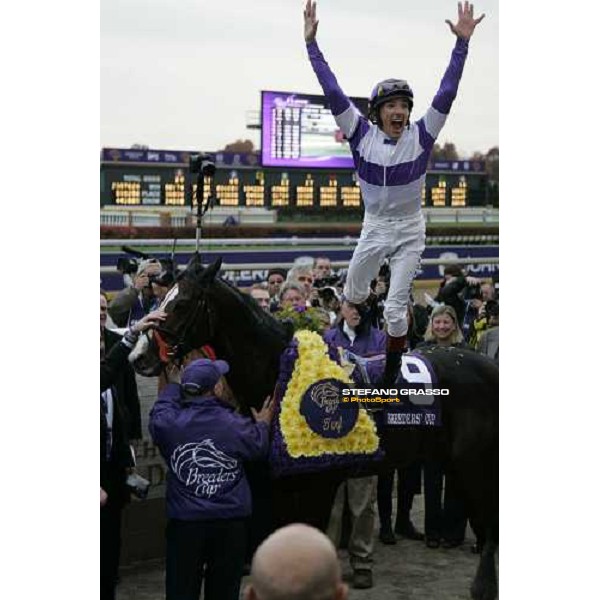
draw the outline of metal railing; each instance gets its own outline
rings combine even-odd
[[[425,265],[439,265],[458,264],[462,265],[485,264],[499,264],[499,257],[464,257],[450,260],[441,258],[433,259],[422,259],[420,264]],[[221,271],[246,271],[267,270],[275,267],[289,269],[293,266],[293,262],[283,263],[269,263],[242,263],[238,264],[230,263],[223,263],[221,267]],[[343,269],[348,268],[349,261],[331,261],[331,264],[334,269]],[[100,269],[101,274],[118,273],[116,266],[101,266]],[[179,270],[183,269],[184,265],[178,265]]]

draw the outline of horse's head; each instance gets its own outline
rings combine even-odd
[[[200,350],[209,355],[204,347],[209,345],[217,357],[228,362],[231,367],[227,379],[236,399],[242,407],[260,407],[266,395],[272,392],[278,375],[280,355],[291,339],[293,331],[261,308],[255,300],[218,276],[221,259],[205,268],[200,263],[199,257],[195,256],[186,269],[178,278],[176,290],[168,295],[162,308],[167,314],[166,320],[143,341],[138,342],[140,349],[145,343],[146,349],[138,354],[132,353],[134,367],[138,373],[151,376],[159,373],[162,367],[173,360],[181,363],[184,357],[190,358]]]
[[[164,366],[172,361],[181,362],[186,355],[210,342],[214,336],[215,316],[210,304],[208,291],[220,268],[221,258],[207,268],[202,267],[196,254],[183,273],[179,276],[176,284],[169,292],[160,307],[167,313],[167,318],[156,330],[152,330],[142,336],[129,357],[136,372],[145,376],[157,376]]]

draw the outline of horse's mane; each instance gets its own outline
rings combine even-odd
[[[243,293],[229,282],[217,276],[213,283],[217,292],[217,296],[228,295],[236,305],[236,309],[229,316],[241,330],[249,334],[254,333],[268,343],[287,344],[292,336],[292,331],[284,324],[262,309],[254,299],[248,294]]]

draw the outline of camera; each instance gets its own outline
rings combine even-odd
[[[138,262],[135,258],[120,257],[117,262],[117,270],[123,274],[133,275],[137,272],[138,266]]]
[[[475,285],[467,285],[462,292],[462,296],[464,301],[477,300],[482,300],[481,287],[479,283]]]
[[[319,279],[315,279],[313,283],[313,288],[317,289],[321,289],[327,287],[333,287],[339,282],[339,277],[335,275],[329,275],[331,276],[321,278]]]
[[[150,486],[150,482],[136,473],[133,473],[128,476],[126,480],[126,484],[130,492],[138,498],[140,499],[144,499],[147,497],[149,488]]]
[[[211,157],[208,155],[200,153],[200,154],[191,155],[189,165],[190,172],[193,173],[201,174],[204,176],[211,176],[215,174],[216,166]]]

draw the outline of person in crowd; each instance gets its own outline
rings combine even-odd
[[[364,117],[343,92],[316,42],[318,23],[315,2],[308,0],[304,12],[304,33],[309,59],[339,127],[349,141],[365,206],[365,215],[361,236],[350,263],[344,294],[349,301],[359,304],[367,302],[370,295],[369,285],[385,257],[390,257],[391,280],[385,311],[388,338],[384,385],[394,383],[399,372],[402,353],[406,350],[407,314],[410,288],[425,247],[425,223],[421,209],[421,189],[424,184],[428,159],[437,138],[447,118],[456,95],[468,52],[470,38],[483,17],[473,18],[473,6],[467,2],[458,5],[458,20],[456,24],[446,21],[457,40],[439,89],[425,115],[414,124],[410,122],[414,96],[409,84],[405,80],[387,79],[377,84],[369,97],[369,119]]]
[[[162,267],[158,259],[145,259],[140,262],[137,272],[133,279],[132,285],[121,290],[113,299],[108,309],[111,318],[118,327],[127,327],[134,324],[138,320],[150,312],[155,305],[155,299],[151,284],[151,279],[159,275],[162,271]]]
[[[166,296],[169,291],[175,284],[175,276],[173,272],[167,270],[163,270],[157,276],[150,278],[152,292],[154,296],[154,307],[158,308]]]
[[[350,478],[339,487],[332,510],[327,534],[338,548],[340,543],[344,505],[346,497],[351,516],[351,529],[348,541],[348,551],[353,572],[353,588],[364,589],[374,586],[372,572],[375,531],[375,511],[374,507],[377,482],[377,476]],[[344,299],[341,306],[341,322],[324,334],[324,341],[331,346],[348,350],[361,357],[385,354],[386,337],[383,332],[372,327],[367,320],[363,321],[357,307]]]
[[[281,291],[280,298],[280,308],[290,308],[306,307],[306,286],[299,282],[290,281],[285,283]]]
[[[425,533],[426,543],[429,548],[437,548],[441,545],[445,548],[455,548],[464,542],[467,520],[466,508],[460,492],[460,486],[453,472],[445,469],[439,461],[425,461],[424,466],[425,508]],[[433,346],[441,346],[459,348],[469,348],[464,342],[457,315],[453,306],[439,305],[432,312],[429,324],[422,343],[417,346],[417,350]],[[444,489],[444,496],[442,504],[442,493]]]
[[[224,392],[224,376],[229,370],[229,364],[219,360],[199,359],[189,363],[181,373],[175,366],[168,371],[169,383],[164,387],[150,413],[149,431],[168,467],[166,498],[167,507],[166,600],[199,600],[203,577],[206,581],[204,596],[205,600],[238,600],[246,550],[247,520],[252,510],[250,490],[242,462],[266,458],[269,446],[269,428],[273,413],[270,397],[266,399],[260,411],[252,410],[254,420],[242,416],[235,411]]]
[[[269,536],[259,547],[253,558],[249,584],[245,588],[243,598],[249,600],[347,600],[349,591],[347,586],[342,580],[341,571],[334,546],[325,535],[315,528],[302,524],[292,524],[278,530]]]
[[[266,282],[270,298],[270,308],[271,312],[275,312],[279,305],[279,298],[281,287],[285,282],[287,275],[287,270],[277,268],[273,268],[268,271]]]
[[[251,286],[249,293],[251,297],[255,299],[261,308],[266,312],[270,312],[270,297],[268,289],[266,284],[260,283],[256,283]]]
[[[135,393],[136,401],[135,379],[131,385],[127,358],[140,332],[154,326],[165,318],[165,314],[159,311],[150,313],[138,321],[117,341],[112,340],[110,333],[105,329],[107,309],[106,298],[101,292],[100,302],[101,351],[100,356],[100,477],[101,499],[100,526],[100,600],[115,600],[121,544],[121,514],[130,497],[130,491],[127,485],[127,478],[132,472],[135,465],[135,459],[130,443],[132,437],[141,437],[139,430],[139,400],[132,416],[131,412],[132,398],[129,394]]]
[[[467,285],[466,277],[460,265],[452,264],[444,267],[443,279],[439,287],[437,295],[434,299],[435,303],[453,307],[459,321],[458,322],[462,324],[465,314],[465,303],[460,294]]]
[[[341,306],[341,295],[335,287],[331,286],[326,286],[318,289],[318,294],[320,305],[329,315],[331,325],[337,324]]]
[[[476,348],[481,337],[487,328],[488,324],[486,312],[486,303],[478,299],[477,304],[477,313],[469,325],[465,337],[469,346],[474,349]],[[466,322],[463,326],[463,332],[466,327]],[[479,298],[481,298],[481,294],[479,294]]]
[[[318,256],[315,260],[314,272],[315,282],[315,287],[317,287],[319,282],[323,282],[323,285],[333,285],[338,279],[332,270],[331,261],[327,256]]]
[[[314,280],[313,269],[307,265],[293,266],[288,273],[286,282],[299,282],[305,287],[306,305],[309,306],[319,306],[318,291],[313,286]]]
[[[477,351],[488,356],[494,360],[499,361],[499,304],[495,300],[491,299],[485,303],[485,310],[487,322],[487,327],[478,342],[476,347]]]
[[[119,369],[114,382],[112,382],[120,403],[128,414],[128,429],[127,433],[130,440],[138,440],[142,439],[141,422],[141,414],[140,403],[134,370],[129,363],[125,362]],[[106,327],[107,320],[108,302],[106,292],[100,291],[100,335],[101,361],[109,353],[114,346],[123,340],[122,336]]]

